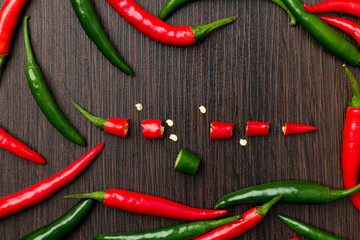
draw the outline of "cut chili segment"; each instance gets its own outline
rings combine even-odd
[[[248,121],[247,121],[246,134],[246,136],[268,136],[269,132],[269,123],[267,122]]]
[[[308,132],[317,130],[318,128],[314,126],[307,125],[301,124],[289,123],[285,123],[285,124],[282,128],[283,135],[288,135],[299,134]]]
[[[181,149],[176,159],[174,170],[177,171],[185,173],[191,175],[195,175],[199,167],[201,158],[198,156],[184,149]]]
[[[163,138],[164,136],[164,127],[161,120],[143,120],[142,125],[143,135],[145,139],[154,139]]]
[[[66,196],[66,198],[85,199],[94,199],[109,207],[116,208],[123,210],[140,214],[156,216],[176,219],[193,221],[198,220],[205,220],[220,217],[228,212],[225,210],[211,210],[194,208],[172,201],[163,198],[119,189],[110,189],[96,192]]]
[[[5,131],[4,129],[0,127],[0,148],[1,148],[19,157],[30,161],[35,163],[42,164],[46,164],[46,162],[41,155],[36,152],[32,150],[23,143],[18,140]]]
[[[99,154],[103,147],[105,143],[101,143],[86,154],[63,170],[54,175],[49,178],[38,183],[30,187],[16,193],[0,198],[0,218],[16,213],[41,202],[48,198],[57,191],[66,185],[81,173],[88,164]]]
[[[195,240],[217,240],[232,239],[237,237],[241,235],[247,231],[255,227],[266,215],[272,206],[280,200],[282,196],[278,196],[261,206],[253,208],[242,214],[242,218],[236,221],[219,227],[199,237],[192,239]]]
[[[333,12],[342,12],[354,15],[360,17],[360,2],[357,0],[327,0],[311,6],[310,6],[306,4],[303,5],[305,10],[311,13]]]
[[[234,124],[221,122],[214,122],[211,124],[210,133],[210,138],[213,139],[228,139],[232,137],[233,133]]]
[[[170,25],[158,18],[145,11],[142,7],[132,0],[107,0],[108,3],[129,23],[139,31],[153,40],[164,44],[181,46],[188,45],[192,45],[215,29],[235,21],[237,17],[232,17],[224,19],[208,24],[195,26],[193,27],[187,26],[175,27]]]
[[[328,24],[338,28],[350,35],[360,44],[360,25],[354,22],[344,18],[333,16],[329,16],[323,15],[318,17]]]
[[[122,137],[126,137],[128,136],[129,124],[129,120],[126,118],[105,118],[97,117],[91,114],[85,110],[80,106],[74,102],[73,103],[74,107],[80,111],[84,116],[96,126],[101,129],[105,132],[114,135]]]

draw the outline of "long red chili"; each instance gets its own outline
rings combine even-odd
[[[283,135],[287,135],[298,134],[304,133],[316,130],[319,128],[313,126],[301,124],[291,123],[284,123],[286,124],[282,127]]]
[[[76,177],[98,154],[102,149],[105,143],[101,143],[86,154],[63,170],[47,179],[40,182],[30,187],[16,193],[0,198],[0,218],[16,213],[43,201],[60,189],[66,185]]]
[[[360,17],[360,1],[356,0],[327,0],[311,6],[310,6],[306,4],[303,5],[306,11],[313,13],[330,12],[342,12],[354,15]]]
[[[2,148],[8,151],[21,158],[40,164],[46,164],[46,162],[41,155],[36,152],[32,150],[23,143],[13,137],[2,128],[0,126],[0,148]]]
[[[210,133],[210,138],[213,139],[228,139],[232,137],[233,133],[234,124],[228,123],[218,122],[214,122],[211,124]]]
[[[268,136],[269,130],[269,123],[267,122],[248,121],[247,121],[246,134],[246,136]]]
[[[0,11],[0,67],[1,67],[9,51],[10,45],[14,30],[18,21],[19,16],[27,0],[6,0],[2,7]]]
[[[262,220],[270,209],[272,205],[273,205],[281,199],[281,196],[278,196],[261,206],[253,208],[247,211],[243,214],[241,219],[231,223],[224,225],[213,230],[205,234],[193,239],[194,240],[222,240],[235,238],[241,235],[247,231],[255,227],[258,223],[262,221]]]
[[[107,0],[108,3],[128,22],[140,32],[152,39],[158,42],[171,45],[176,45],[181,46],[194,44],[198,40],[217,28],[235,21],[237,17],[223,19],[213,23],[191,27],[189,26],[172,26],[147,12],[139,5],[132,0]]]
[[[211,210],[194,208],[172,201],[159,197],[124,190],[118,189],[110,189],[91,193],[71,195],[65,198],[86,199],[90,198],[101,202],[106,206],[140,214],[148,215],[192,221],[201,220],[205,220],[220,217],[228,212],[225,210]]]
[[[162,138],[164,137],[163,132],[164,134],[164,128],[162,125],[162,121],[160,120],[153,120],[149,119],[147,120],[143,120],[142,125],[144,139],[153,139]]]
[[[346,119],[345,124],[343,135],[342,163],[343,173],[343,179],[345,188],[347,189],[351,188],[359,183],[360,154],[360,90],[358,85],[353,75],[348,68],[344,65],[344,69],[351,83],[353,90],[353,98],[351,103],[347,111]],[[360,192],[354,194],[349,197],[354,206],[360,211]]]
[[[287,240],[299,240],[299,238],[297,237],[293,238]]]

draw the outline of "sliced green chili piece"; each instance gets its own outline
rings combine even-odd
[[[81,200],[66,213],[61,217],[53,222],[29,234],[22,238],[22,240],[58,240],[62,239],[78,226],[83,219],[89,212],[95,204],[95,200],[88,199],[86,200]]]
[[[177,171],[192,175],[195,175],[198,169],[200,162],[200,157],[184,149],[181,149],[176,159],[174,170]]]
[[[130,240],[156,240],[178,240],[191,239],[195,237],[203,234],[213,229],[218,227],[235,221],[241,217],[235,216],[232,217],[216,220],[199,221],[181,224],[169,227],[140,232],[130,233],[108,234],[99,235],[92,237],[96,240]]]
[[[27,63],[25,71],[26,77],[33,96],[40,108],[47,118],[62,135],[71,141],[85,147],[85,142],[79,133],[75,129],[68,121],[56,103],[51,94],[45,81],[42,73],[34,58],[30,42],[28,31],[28,20],[29,16],[24,16],[24,36],[25,46],[27,58]]]
[[[282,0],[272,0],[272,2],[273,2],[283,9],[283,10],[287,12],[291,20],[290,23],[291,26],[295,26],[297,21],[293,14],[291,12],[283,2]]]
[[[287,226],[295,231],[301,235],[308,238],[312,240],[347,240],[344,238],[338,237],[334,235],[324,231],[318,229],[310,225],[304,223],[300,221],[286,216],[281,215],[277,215]]]

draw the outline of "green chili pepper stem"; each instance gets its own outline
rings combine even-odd
[[[264,218],[272,206],[277,203],[277,202],[281,200],[282,196],[278,196],[274,198],[270,201],[262,205],[263,206],[256,207],[256,211],[259,216],[261,216],[261,218]]]
[[[235,21],[236,21],[237,17],[229,17],[231,18],[222,19],[212,23],[201,25],[199,25],[191,27],[191,30],[194,34],[193,38],[197,40],[198,40],[204,37],[210,33],[212,31],[220,27],[231,23]]]
[[[81,200],[62,216],[56,220],[44,226],[29,234],[22,238],[22,240],[58,240],[62,239],[78,226],[84,218],[89,212],[93,207],[95,205],[95,201],[91,199]]]
[[[357,81],[356,81],[354,76],[351,71],[347,68],[345,64],[344,63],[343,68],[352,86],[353,92],[353,96],[351,104],[350,103],[349,107],[359,108],[360,106],[360,90]]]
[[[4,63],[7,56],[8,55],[0,55],[0,69],[2,67],[3,63]]]
[[[32,48],[30,42],[28,30],[28,21],[29,17],[27,14],[24,18],[24,39],[26,52],[27,60],[27,64],[26,68],[33,67],[38,67],[33,54]]]
[[[91,193],[77,194],[65,196],[66,199],[92,199],[96,200],[100,202],[104,202],[105,200],[105,195],[107,192],[106,190],[103,190],[94,192]]]
[[[273,2],[283,9],[283,10],[287,12],[291,20],[290,22],[290,26],[295,26],[297,21],[293,14],[291,12],[286,6],[283,2],[282,0],[272,0],[272,2]]]
[[[350,189],[346,190],[334,190],[330,189],[329,192],[329,202],[338,200],[342,198],[347,197],[359,191],[360,191],[360,184]]]
[[[296,219],[291,218],[283,215],[278,215],[278,216],[287,226],[301,235],[310,239],[311,240],[317,240],[321,239],[328,240],[347,240],[344,238],[338,237],[334,235],[316,228],[310,225],[304,223]]]
[[[105,128],[105,123],[110,119],[106,118],[97,117],[91,114],[85,110],[80,106],[77,103],[73,102],[72,103],[76,109],[80,111],[84,116],[96,126],[101,129],[104,130]]]

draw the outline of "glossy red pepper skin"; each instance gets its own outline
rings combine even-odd
[[[290,123],[286,123],[283,127],[282,129],[283,131],[283,135],[288,135],[299,134],[308,132],[317,130],[318,128],[313,126],[301,124]]]
[[[268,136],[269,132],[269,123],[267,122],[248,121],[247,121],[246,134],[246,136]]]
[[[330,16],[323,15],[318,17],[328,24],[336,27],[340,29],[350,35],[360,44],[360,25],[354,22],[347,19],[341,18],[342,17]]]
[[[132,0],[107,0],[108,3],[128,22],[140,32],[152,39],[156,41],[164,44],[180,46],[191,45],[196,43],[197,39],[204,37],[208,33],[214,29],[221,26],[232,22],[236,20],[236,18],[232,18],[226,19],[221,20],[211,26],[197,26],[193,27],[187,26],[172,26],[151,14],[145,11],[142,7]],[[205,27],[208,29],[204,31]]]
[[[287,240],[299,240],[299,238],[297,237],[293,238]]]
[[[118,136],[122,137],[126,137],[128,136],[129,120],[130,119],[122,118],[109,118],[109,120],[105,122],[104,126],[105,126],[104,132]]]
[[[213,139],[228,139],[232,137],[233,133],[234,124],[229,123],[217,122],[213,122],[211,125],[210,134],[210,138]]]
[[[303,5],[306,11],[310,12],[311,13],[334,12],[342,12],[354,15],[360,17],[360,2],[357,0],[327,0],[311,6],[310,6],[306,4]]]
[[[86,154],[81,158],[76,161],[63,170],[47,179],[40,182],[30,187],[16,193],[0,198],[0,218],[2,218],[16,213],[43,201],[49,197],[61,188],[65,186],[77,176],[98,154],[102,149],[105,143],[101,143]]]
[[[46,162],[41,155],[36,152],[32,150],[23,143],[13,137],[3,129],[0,126],[0,148],[2,148],[11,153],[21,158],[40,164],[46,164]]]
[[[18,21],[19,16],[23,8],[27,1],[28,0],[6,0],[2,7],[0,11],[0,67],[1,67],[7,54],[8,54],[13,33],[14,30]]]
[[[163,132],[164,132],[164,128],[162,125],[162,121],[160,120],[143,120],[142,125],[143,135],[145,139],[155,139],[162,138],[164,137]]]

